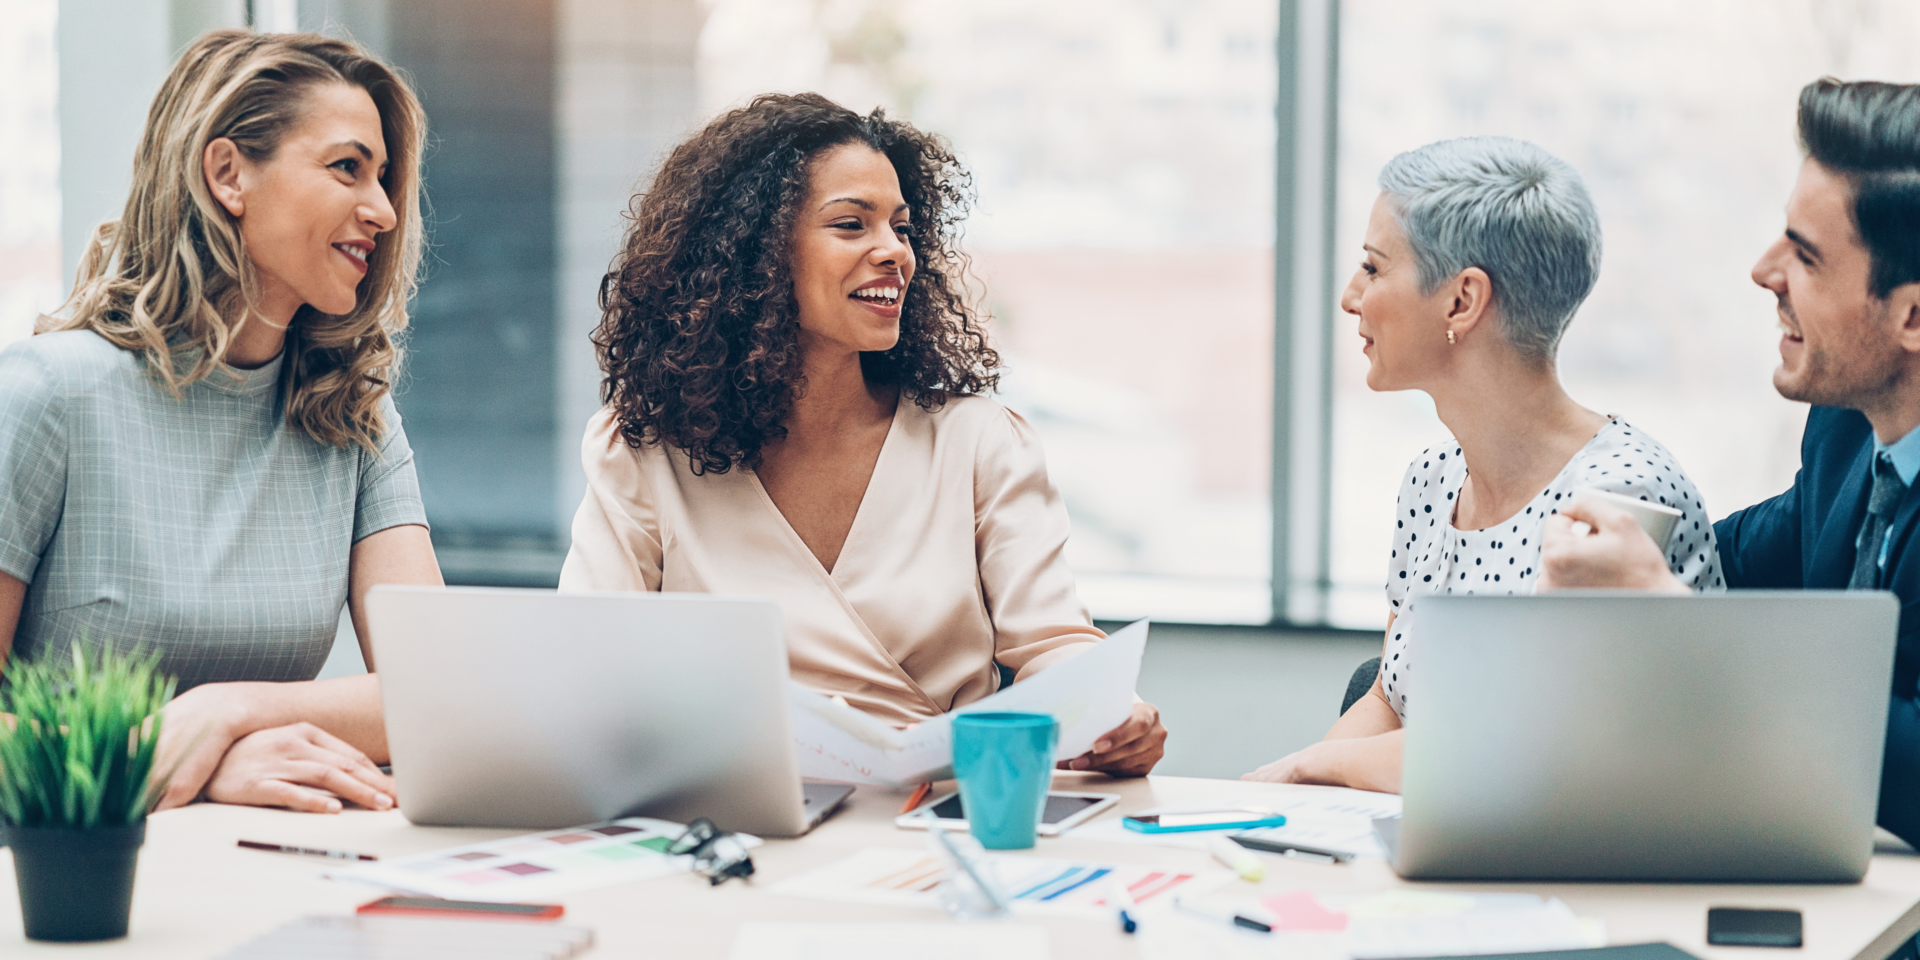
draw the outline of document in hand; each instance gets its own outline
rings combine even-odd
[[[791,721],[801,776],[852,783],[908,785],[949,777],[952,758],[951,717],[957,714],[976,712],[1027,712],[1052,714],[1059,722],[1061,730],[1055,759],[1067,759],[1086,753],[1098,738],[1124,722],[1130,713],[1149,624],[1143,619],[1117,631],[1086,652],[1047,669],[992,696],[903,731],[796,684],[790,686]]]

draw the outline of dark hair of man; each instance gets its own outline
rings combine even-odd
[[[1798,121],[1801,142],[1809,157],[1844,178],[1852,188],[1852,217],[1871,262],[1870,291],[1875,298],[1885,298],[1895,287],[1920,281],[1920,86],[1873,82],[1843,82],[1828,76],[1805,86],[1800,95]]]
[[[897,387],[922,408],[934,409],[952,395],[978,394],[997,387],[999,359],[964,296],[968,261],[956,246],[971,196],[971,179],[942,140],[875,110],[864,117],[817,94],[765,95],[719,117],[671,152],[647,191],[635,197],[622,248],[600,286],[601,321],[593,334],[603,372],[602,399],[615,409],[624,441],[633,446],[664,442],[685,451],[695,474],[757,465],[764,445],[783,438],[795,398],[805,388],[790,254],[795,223],[809,192],[809,164],[831,147],[864,143],[890,160],[911,213],[915,267],[902,304],[899,342],[888,351],[861,353],[862,370],[869,384]]]

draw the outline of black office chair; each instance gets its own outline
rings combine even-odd
[[[1349,681],[1341,708],[1341,716],[1370,691],[1376,681],[1381,662],[1381,657],[1373,657],[1360,665],[1352,675]]]

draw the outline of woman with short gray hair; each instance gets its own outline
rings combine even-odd
[[[1419,599],[1436,594],[1531,595],[1538,574],[1542,525],[1579,489],[1597,488],[1681,511],[1667,550],[1671,571],[1695,590],[1723,587],[1712,529],[1697,489],[1661,445],[1623,420],[1584,409],[1566,393],[1557,376],[1556,353],[1561,336],[1598,277],[1602,234],[1592,200],[1572,167],[1533,144],[1495,136],[1442,141],[1395,157],[1382,172],[1363,247],[1365,256],[1341,298],[1342,309],[1355,316],[1370,364],[1366,384],[1375,391],[1418,389],[1428,393],[1452,437],[1422,452],[1408,467],[1397,500],[1387,580],[1389,618],[1380,670],[1371,690],[1344,713],[1321,742],[1262,767],[1243,779],[1332,784],[1397,793]]]

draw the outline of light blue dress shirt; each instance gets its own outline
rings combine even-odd
[[[1911,487],[1920,472],[1920,429],[1914,429],[1890,445],[1881,443],[1876,434],[1874,441],[1875,456],[1887,459],[1894,467],[1904,485]],[[1881,543],[1877,564],[1883,574],[1888,559],[1893,530],[1889,527]]]

